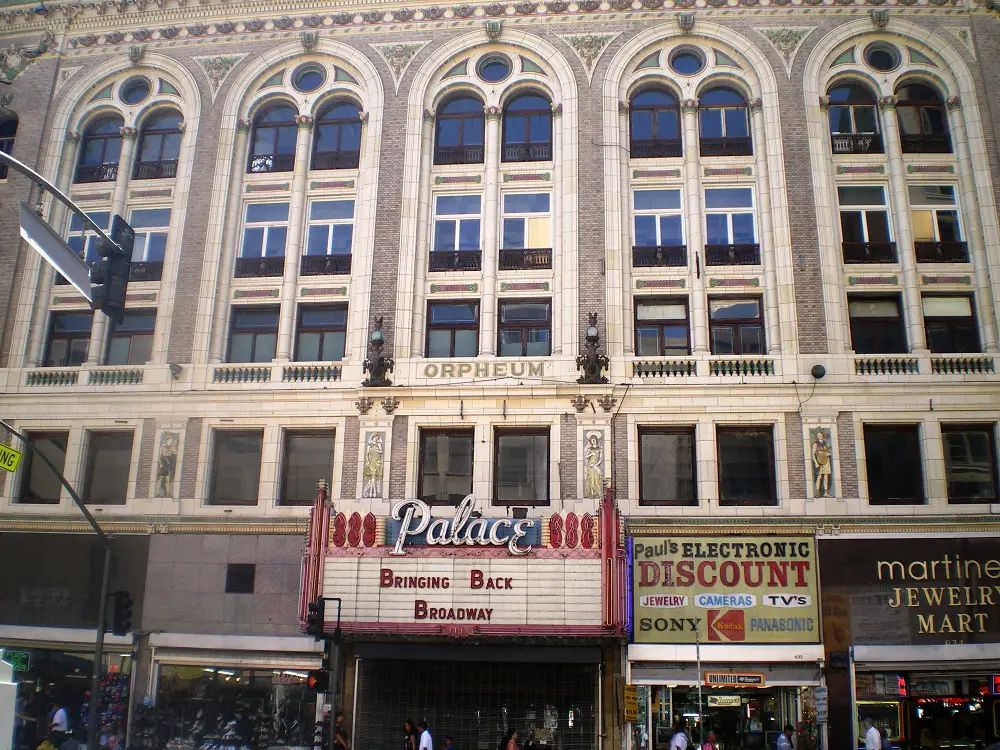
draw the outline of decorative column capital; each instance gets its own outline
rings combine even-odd
[[[880,97],[878,101],[879,107],[884,111],[895,110],[898,103],[898,97],[894,96],[888,96]]]
[[[560,102],[559,104],[551,104],[551,110],[553,117],[560,117],[563,112],[563,106]]]
[[[119,128],[120,134],[123,140],[130,141],[135,141],[138,132],[136,128],[124,126]]]
[[[958,111],[961,107],[961,101],[959,95],[955,95],[947,98],[946,103],[947,109],[950,111]]]
[[[422,118],[424,122],[433,123],[435,119],[435,113],[428,109],[424,109],[423,113]]]
[[[241,118],[237,120],[236,129],[238,133],[249,133],[251,126],[251,121]]]
[[[822,111],[828,111],[831,102],[829,96],[819,96],[819,106]]]
[[[359,114],[360,120],[363,126],[367,125],[369,118],[369,111],[364,111]]]
[[[681,109],[682,113],[695,113],[698,109],[699,104],[698,99],[694,98],[686,99],[681,102]]]
[[[618,102],[618,113],[621,115],[628,115],[630,111],[630,107],[628,103],[620,100]]]
[[[756,98],[752,99],[748,102],[749,109],[751,113],[761,112],[763,108],[763,103],[761,97]]]
[[[493,120],[500,120],[502,113],[502,109],[497,106],[489,106],[484,108],[484,113],[486,121]]]
[[[310,115],[296,115],[294,119],[299,129],[311,130],[314,123],[314,118]]]
[[[79,142],[81,137],[79,133],[74,132],[68,129],[65,134],[65,138],[66,142],[72,145],[77,145]]]
[[[869,14],[875,30],[884,31],[887,27],[889,20],[889,11],[883,8],[870,10]]]
[[[178,132],[183,133],[186,131],[186,121],[182,120],[178,122],[177,127]]]

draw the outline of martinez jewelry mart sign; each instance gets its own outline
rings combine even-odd
[[[634,537],[630,543],[633,568],[633,642],[650,644],[725,643],[767,644],[820,642],[817,594],[817,564],[815,542],[812,537],[657,537]]]

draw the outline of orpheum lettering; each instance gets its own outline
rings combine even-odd
[[[450,578],[439,576],[396,576],[390,568],[382,568],[380,572],[380,587],[384,588],[437,589],[448,589],[451,585]]]
[[[417,599],[414,603],[414,620],[453,621],[490,621],[494,608],[457,607],[430,607],[427,601]]]

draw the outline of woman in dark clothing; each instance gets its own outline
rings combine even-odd
[[[415,723],[412,720],[408,719],[404,723],[404,740],[401,750],[418,750],[418,737]]]

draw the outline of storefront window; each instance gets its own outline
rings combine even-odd
[[[156,706],[144,713],[136,733],[153,740],[149,747],[173,747],[176,742],[194,743],[193,747],[236,747],[256,750],[276,746],[312,746],[315,723],[316,695],[306,690],[307,669],[243,669],[219,667],[160,665]]]

